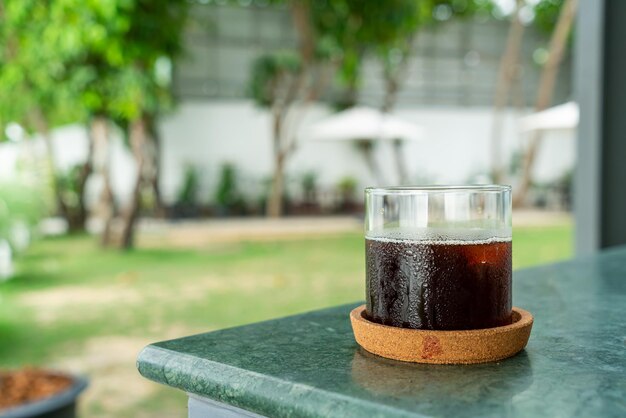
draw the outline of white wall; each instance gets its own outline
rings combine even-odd
[[[235,163],[247,178],[267,177],[272,170],[270,125],[270,115],[247,101],[221,101],[209,103],[188,103],[181,105],[176,113],[162,122],[163,143],[163,187],[166,198],[173,198],[182,180],[183,172],[182,168],[186,163],[203,168],[203,188],[208,195],[214,187],[219,167],[225,160]],[[394,114],[424,127],[425,140],[405,143],[405,157],[412,182],[462,183],[481,180],[479,174],[489,172],[489,141],[493,116],[491,108],[446,108],[399,108]],[[293,178],[311,170],[318,173],[320,185],[333,186],[344,176],[354,176],[360,180],[361,186],[374,185],[375,181],[353,143],[301,141],[298,149],[288,164],[287,171]],[[572,132],[546,135],[535,169],[536,180],[549,181],[558,177],[574,163],[574,144]],[[505,114],[503,150],[508,162],[514,150],[525,145],[525,138],[518,133],[516,122],[519,112],[510,111]],[[388,184],[397,182],[391,146],[382,142],[375,152],[380,166],[386,168],[384,174]],[[305,131],[308,124],[322,119],[331,112],[321,107],[310,109],[301,131]]]
[[[258,193],[259,180],[270,176],[272,166],[270,124],[270,115],[247,100],[211,102],[192,102],[182,104],[177,111],[162,121],[162,163],[161,182],[165,201],[173,202],[184,178],[185,165],[192,165],[199,170],[201,177],[200,200],[207,201],[212,199],[221,163],[228,161],[235,164],[248,191]],[[398,108],[395,115],[424,126],[425,137],[423,141],[406,143],[404,153],[412,182],[463,183],[482,180],[479,175],[489,172],[489,140],[493,115],[490,108],[430,108]],[[295,179],[309,170],[319,174],[319,185],[332,188],[343,176],[355,176],[362,187],[375,183],[362,158],[351,143],[303,141],[286,168],[290,176]],[[546,135],[535,169],[535,180],[548,181],[557,178],[574,164],[574,132],[558,132]],[[54,135],[55,157],[64,170],[82,161],[87,153],[85,133],[81,127],[70,126],[55,130]],[[122,200],[129,195],[135,171],[134,160],[117,134],[114,139],[112,180],[115,192]],[[516,118],[522,115],[510,110],[505,116],[503,148],[507,162],[515,149],[524,146],[526,138],[517,133]],[[390,144],[383,143],[376,148],[376,158],[383,169],[388,184],[397,182]],[[0,177],[10,176],[18,153],[15,144],[0,144]],[[330,112],[322,107],[315,107],[309,111],[302,126],[324,118]],[[101,181],[94,177],[90,182],[90,197],[95,198]],[[24,148],[23,141],[18,148]]]

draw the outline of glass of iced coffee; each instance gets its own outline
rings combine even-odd
[[[366,212],[365,229],[366,251],[366,317],[372,321],[391,326],[416,329],[441,330],[460,330],[490,328],[510,324],[512,311],[511,276],[511,186],[491,185],[447,186],[366,188]]]

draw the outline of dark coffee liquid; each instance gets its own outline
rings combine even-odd
[[[370,320],[387,325],[415,329],[448,330],[481,329],[510,324],[512,303],[511,290],[511,241],[490,240],[469,242],[457,241],[448,242],[399,240],[380,238],[373,239],[367,238],[366,243],[366,270],[367,314]]]

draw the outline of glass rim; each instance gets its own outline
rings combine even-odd
[[[399,186],[377,187],[365,187],[365,193],[370,194],[408,194],[431,193],[464,192],[495,192],[499,193],[508,192],[512,189],[510,185],[484,184],[477,184],[473,185],[436,185],[414,186]]]

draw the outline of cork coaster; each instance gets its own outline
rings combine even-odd
[[[350,317],[355,338],[358,344],[366,350],[372,353],[383,357],[410,362],[440,364],[470,364],[496,361],[513,356],[525,347],[529,338],[533,322],[533,316],[527,311],[514,306],[512,311],[513,323],[509,325],[492,328],[472,330],[448,331],[418,330],[387,326],[372,322],[365,318],[365,305],[356,308],[350,313]]]

